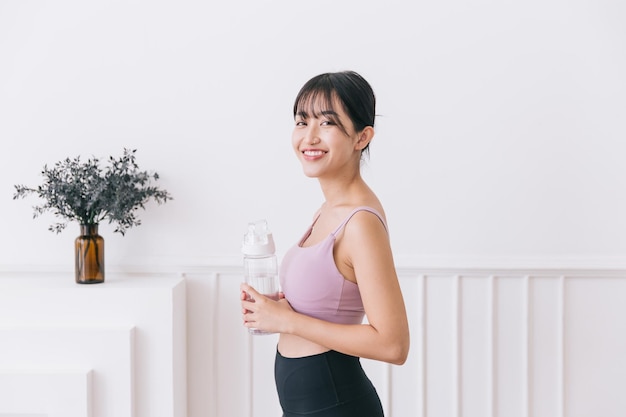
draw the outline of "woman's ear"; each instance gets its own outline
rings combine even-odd
[[[375,132],[373,127],[371,126],[367,126],[359,133],[357,143],[356,141],[355,148],[357,150],[363,150],[372,140],[374,136]]]

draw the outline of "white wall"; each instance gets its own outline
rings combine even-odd
[[[34,200],[11,201],[14,183],[39,184],[41,167],[68,156],[120,155],[123,147],[137,148],[140,167],[157,171],[175,200],[162,207],[151,205],[141,214],[144,224],[122,238],[103,225],[108,265],[205,264],[209,257],[238,259],[240,239],[247,221],[267,217],[281,253],[302,233],[321,199],[316,182],[303,176],[290,148],[291,104],[300,86],[312,76],[325,71],[356,69],[372,83],[379,99],[378,133],[364,173],[387,207],[397,261],[404,264],[492,263],[498,261],[626,266],[626,167],[623,163],[626,104],[626,7],[622,2],[601,1],[460,2],[357,1],[304,3],[287,1],[182,1],[100,1],[3,1],[0,5],[0,211],[0,266],[66,265],[72,261],[70,245],[78,230],[75,224],[58,237],[46,230],[52,218],[31,219]]]

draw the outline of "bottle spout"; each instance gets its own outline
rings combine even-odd
[[[271,231],[270,231],[266,220],[263,219],[248,223],[248,229],[244,236],[242,250],[243,254],[254,255],[258,255],[273,254],[275,250],[275,247]]]

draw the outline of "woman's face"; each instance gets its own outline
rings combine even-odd
[[[299,109],[295,117],[295,124],[292,136],[292,145],[296,154],[302,165],[305,175],[317,178],[350,175],[359,167],[360,155],[360,149],[358,145],[358,134],[354,130],[353,124],[343,108],[342,104],[335,98],[332,102],[332,108],[324,108],[323,100],[310,106],[314,111],[310,109]]]

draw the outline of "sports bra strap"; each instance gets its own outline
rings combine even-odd
[[[367,211],[372,213],[378,217],[382,223],[385,228],[385,230],[387,230],[387,226],[384,221],[382,217],[378,211],[370,207],[364,206],[360,206],[356,208],[347,216],[347,217],[336,229],[332,234],[334,236],[338,233],[353,216],[355,214],[360,211]]]

